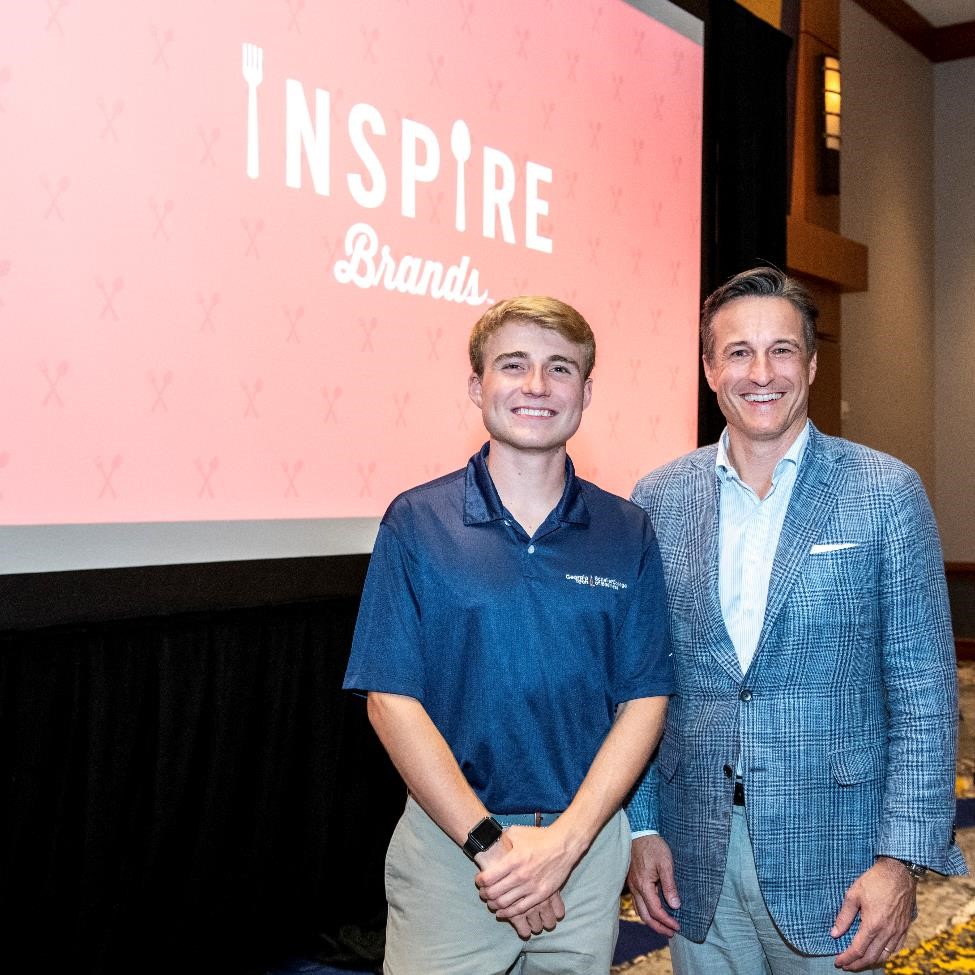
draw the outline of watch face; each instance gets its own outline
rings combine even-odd
[[[478,844],[482,850],[486,849],[496,841],[500,836],[502,831],[500,826],[495,820],[488,818],[480,822],[470,833],[470,838]]]

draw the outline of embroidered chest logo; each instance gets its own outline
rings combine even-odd
[[[626,583],[615,579],[593,575],[573,574],[566,574],[565,578],[578,584],[593,587],[597,587],[608,588],[614,590],[624,590],[628,588]]]

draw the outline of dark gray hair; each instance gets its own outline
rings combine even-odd
[[[701,325],[701,340],[703,355],[707,362],[713,362],[715,341],[713,327],[714,317],[721,308],[738,298],[754,296],[765,297],[780,297],[790,302],[801,315],[804,341],[807,355],[810,359],[816,350],[816,322],[819,312],[810,294],[799,282],[773,267],[761,266],[737,274],[716,290],[707,298],[702,308]]]

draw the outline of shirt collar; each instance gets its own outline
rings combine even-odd
[[[772,484],[774,485],[788,464],[792,464],[798,470],[804,456],[809,437],[810,421],[808,420],[786,453],[776,465],[772,475]],[[737,472],[732,465],[728,452],[728,429],[726,426],[718,441],[715,467],[717,475],[722,482],[732,479],[740,480]]]
[[[490,443],[486,442],[470,460],[466,468],[464,514],[464,524],[469,525],[486,523],[505,519],[505,510],[489,472],[487,464]],[[581,488],[581,483],[575,474],[574,465],[566,454],[565,465],[565,485],[559,502],[548,518],[558,522],[588,525],[590,516]]]

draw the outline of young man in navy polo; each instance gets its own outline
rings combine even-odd
[[[524,296],[495,304],[475,325],[470,342],[469,396],[480,409],[490,439],[466,468],[406,492],[393,502],[381,523],[367,579],[344,687],[368,693],[369,719],[409,788],[407,806],[390,843],[385,871],[389,911],[385,966],[386,975],[522,975],[608,972],[618,929],[618,899],[629,861],[630,832],[621,805],[661,735],[672,680],[664,589],[658,546],[647,518],[638,507],[578,478],[565,449],[591,399],[595,341],[580,313],[556,299]]]

